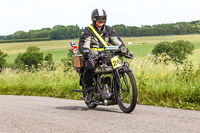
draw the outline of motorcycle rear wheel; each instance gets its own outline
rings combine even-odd
[[[123,74],[120,74],[120,81],[122,85],[122,89],[117,83],[117,87],[116,92],[118,104],[120,108],[124,113],[128,113],[132,112],[135,108],[137,100],[137,88],[135,79],[133,73],[129,71],[130,72],[123,72]]]
[[[88,108],[93,109],[97,107],[97,105],[93,103],[86,103],[85,101],[85,105],[86,104]],[[86,99],[87,93],[84,87],[82,87],[83,93],[83,97],[85,97]]]

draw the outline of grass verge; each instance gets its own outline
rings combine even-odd
[[[200,65],[196,63],[192,62],[185,62],[182,66],[181,64],[177,65],[169,61],[167,65],[162,62],[157,64],[153,63],[152,58],[145,57],[145,58],[137,57],[130,65],[136,78],[138,89],[138,103],[152,105],[164,106],[178,108],[197,110],[200,110]],[[19,95],[42,96],[57,97],[61,98],[74,99],[80,99],[81,93],[77,93],[72,91],[74,89],[80,89],[79,82],[79,75],[73,70],[67,71],[69,72],[64,72],[64,66],[58,64],[56,71],[49,71],[44,68],[42,70],[33,72],[22,71],[12,70],[7,69],[0,74],[0,95]]]

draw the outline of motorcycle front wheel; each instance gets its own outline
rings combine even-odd
[[[119,74],[120,81],[120,85],[118,84],[116,84],[117,88],[116,86],[116,93],[118,104],[120,108],[124,113],[128,113],[132,112],[135,108],[137,100],[137,87],[134,75],[133,74],[130,70],[129,72],[124,72]]]

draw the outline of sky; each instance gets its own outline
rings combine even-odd
[[[92,0],[0,0],[0,35],[7,35],[15,33],[17,31],[22,30],[28,32],[29,30],[33,30],[45,28],[51,28],[56,25],[62,25],[66,26],[71,25],[75,25],[77,24],[80,28],[85,27],[92,23],[91,20],[91,12],[97,8],[101,8],[105,10],[107,14],[107,25],[111,26],[117,24],[124,24],[127,26],[136,26],[160,24],[181,22],[185,21],[185,22],[197,20],[200,20],[200,0],[98,0],[100,1]]]

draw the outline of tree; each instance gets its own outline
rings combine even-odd
[[[66,39],[67,33],[67,28],[65,26],[59,25],[55,25],[57,26],[54,26],[51,32],[50,38],[53,39],[57,40],[60,39]]]
[[[66,36],[67,34],[66,39],[69,38],[76,38],[80,36],[80,30],[78,26],[76,25],[77,26],[70,25],[66,27],[67,29],[67,31]]]
[[[50,38],[51,29],[49,28],[44,28],[40,30],[30,30],[29,33],[29,39],[38,38]]]
[[[1,73],[2,69],[6,63],[6,59],[4,58],[8,55],[7,54],[0,50],[0,71]]]
[[[27,39],[28,37],[28,33],[23,31],[18,31],[13,34],[13,39]]]
[[[31,46],[29,47],[28,47],[25,53],[21,54],[19,54],[15,60],[15,63],[20,66],[16,66],[19,67],[26,67],[31,68],[33,66],[35,68],[37,68],[39,64],[41,64],[43,60],[43,53],[39,52],[40,48],[38,48],[35,46]]]
[[[200,23],[196,23],[198,24],[195,24],[195,28],[197,33],[200,33]]]
[[[170,56],[173,61],[181,63],[186,59],[188,54],[192,54],[192,52],[194,49],[194,45],[189,42],[190,41],[179,40],[177,41],[175,41],[171,43],[172,42],[161,42],[156,45],[152,51],[152,52],[156,57],[162,54],[163,53],[164,53]]]
[[[126,36],[130,35],[130,31],[126,30],[128,29],[125,25],[121,24],[122,25],[115,25],[111,27],[116,31],[119,36]]]

